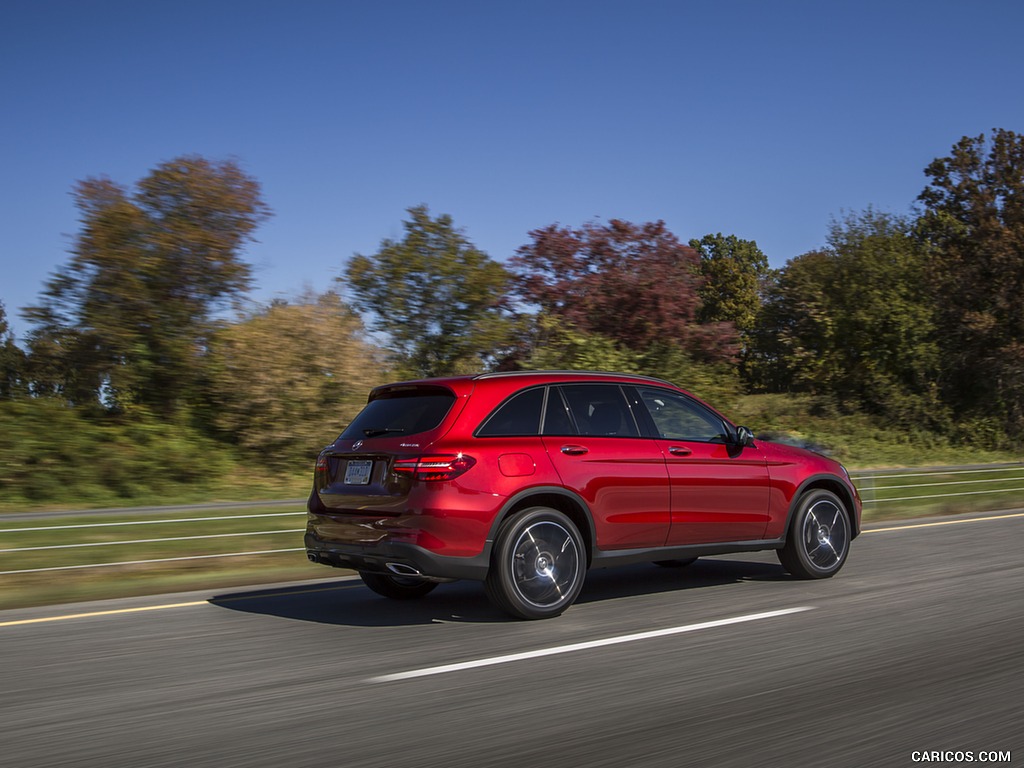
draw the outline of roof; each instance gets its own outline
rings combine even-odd
[[[474,383],[516,378],[537,380],[544,383],[574,378],[585,381],[606,378],[610,380],[644,382],[679,388],[675,385],[663,379],[636,374],[600,371],[560,370],[517,370],[480,373],[454,376],[417,379],[387,383],[373,388],[373,393],[385,390],[422,385],[430,385],[446,387],[458,392],[466,391],[467,384],[471,390]]]

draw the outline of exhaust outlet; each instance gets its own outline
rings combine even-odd
[[[393,573],[400,576],[406,576],[421,577],[423,574],[413,567],[406,564],[389,562],[390,563],[386,563],[386,568]]]
[[[309,551],[307,551],[307,559],[311,562],[315,563],[319,562],[319,557],[317,553]]]

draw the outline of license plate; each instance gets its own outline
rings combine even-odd
[[[349,460],[346,467],[344,479],[345,484],[352,485],[365,485],[369,484],[373,466],[373,460]]]

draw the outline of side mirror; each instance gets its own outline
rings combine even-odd
[[[755,439],[752,431],[747,426],[738,426],[736,430],[736,441],[739,446],[744,447],[755,447]]]

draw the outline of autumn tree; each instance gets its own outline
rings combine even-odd
[[[510,262],[517,274],[517,292],[523,303],[537,307],[543,315],[555,318],[586,334],[595,334],[636,352],[659,348],[678,348],[701,360],[730,359],[736,352],[734,327],[728,322],[699,323],[700,293],[704,281],[700,273],[700,256],[693,248],[681,243],[662,221],[639,224],[613,219],[606,224],[588,223],[577,229],[553,225],[530,232],[531,241],[520,248]]]
[[[943,393],[955,410],[982,418],[995,417],[1005,422],[999,426],[1018,436],[1024,435],[1024,165],[1024,136],[999,128],[990,136],[964,137],[953,146],[950,156],[936,159],[924,170],[930,181],[919,197],[923,207],[918,229],[930,248],[929,264],[938,309],[939,341],[945,366]]]
[[[392,365],[411,376],[433,376],[480,370],[492,366],[497,353],[510,339],[511,323],[505,305],[510,276],[503,266],[472,245],[447,214],[432,218],[426,206],[408,208],[410,218],[404,222],[405,236],[400,240],[384,239],[377,253],[371,256],[355,254],[344,271],[353,306],[368,315],[371,330],[385,334],[392,356]]]
[[[38,390],[62,396],[73,404],[102,400],[113,406],[140,404],[165,414],[172,412],[189,398],[201,368],[204,345],[215,325],[215,314],[243,296],[250,286],[250,268],[241,255],[257,226],[270,215],[257,182],[232,161],[218,162],[187,155],[157,166],[130,191],[106,178],[91,178],[79,183],[73,192],[82,225],[73,242],[70,262],[48,280],[39,304],[24,313],[34,325],[29,342]]]
[[[363,324],[333,291],[320,295],[306,295],[293,302],[278,301],[257,310],[244,319],[221,328],[210,338],[205,385],[209,406],[209,420],[216,430],[268,464],[281,463],[316,450],[333,439],[365,403],[368,390],[381,382],[380,350],[366,343]]]

